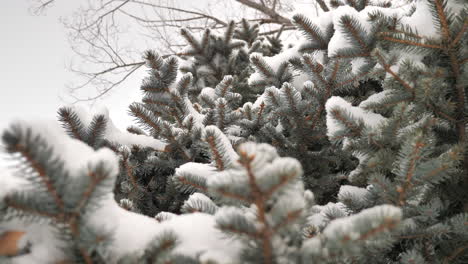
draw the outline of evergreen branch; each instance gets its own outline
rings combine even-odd
[[[82,218],[82,215],[79,213],[80,209],[84,207],[88,202],[95,191],[99,183],[100,183],[108,177],[107,173],[100,176],[98,176],[96,172],[89,171],[87,175],[91,178],[91,182],[86,189],[83,194],[80,200],[75,208],[75,212],[71,213],[64,213],[62,221],[66,223],[71,231],[72,236],[76,239],[80,236],[79,222]],[[79,246],[77,246],[78,251],[83,258],[86,264],[90,264],[94,263],[91,257],[86,250]],[[98,237],[99,241],[103,239]],[[104,171],[99,170],[100,172]]]
[[[22,211],[27,213],[49,218],[54,221],[67,224],[71,232],[73,237],[75,238],[79,236],[79,231],[77,223],[76,224],[77,218],[81,215],[74,213],[65,213],[61,207],[62,212],[58,214],[53,214],[36,210],[14,202],[7,197],[3,200],[7,206],[16,210]],[[85,250],[80,247],[77,247],[78,251],[83,258],[87,264],[92,264],[93,262],[90,257]]]
[[[341,17],[340,21],[344,27],[348,30],[359,45],[362,51],[367,54],[368,52],[369,54],[369,48],[364,40],[359,35],[359,31],[352,22],[352,18],[346,15]]]
[[[404,117],[403,113],[407,110],[408,106],[408,104],[404,104],[402,107],[401,112],[402,114],[399,115],[396,123],[394,127],[393,128],[392,132],[392,136],[396,137],[399,128],[400,128],[402,121],[403,123]]]
[[[139,189],[138,188],[138,184],[133,173],[133,168],[128,163],[128,157],[127,155],[123,155],[122,159],[122,163],[126,173],[134,189],[133,190]]]
[[[368,71],[355,76],[353,78],[343,81],[334,85],[337,87],[341,87],[354,82],[357,80],[358,80],[367,75],[371,74],[371,71]],[[376,75],[377,75],[385,71],[386,70],[379,70],[373,73],[375,74]]]
[[[443,4],[441,0],[433,0],[436,8],[436,10],[438,17],[439,22],[441,23],[443,36],[447,42],[450,42],[451,40],[450,29],[448,23],[447,18],[444,11]]]
[[[369,231],[361,235],[358,240],[366,240],[369,238],[387,230],[393,229],[399,222],[400,221],[396,221],[390,218],[391,219],[385,219],[382,224],[369,230]]]
[[[119,149],[121,145],[115,142],[105,141],[105,146],[111,150],[116,154],[120,154],[120,150]]]
[[[208,28],[204,31],[201,41],[201,46],[203,47],[207,47],[209,44],[211,30]]]
[[[52,196],[55,201],[55,202],[59,209],[63,210],[64,206],[63,200],[62,199],[59,195],[53,183],[53,182],[47,174],[45,168],[36,160],[33,157],[27,148],[20,144],[16,144],[16,145],[12,147],[14,148],[14,152],[17,152],[21,154],[27,161],[32,168],[33,170],[37,172],[39,177],[42,181],[42,182],[46,187],[48,191]]]
[[[98,185],[103,181],[108,178],[107,174],[98,175],[97,173],[93,171],[89,171],[88,173],[88,177],[91,178],[91,181],[84,192],[83,192],[82,196],[80,200],[75,208],[76,214],[75,216],[78,217],[80,216],[78,215],[81,210],[88,202],[90,200],[93,193],[97,188]]]
[[[314,73],[316,78],[328,89],[330,84],[325,79],[321,74],[323,70],[323,65],[317,62],[314,66],[314,63],[311,56],[309,55],[304,55],[303,58],[304,64],[308,66],[312,73]]]
[[[333,83],[335,82],[336,78],[340,65],[340,60],[336,60],[334,65],[333,67],[333,71],[329,80],[330,85],[328,87]],[[330,92],[328,88],[327,93],[328,94],[332,93],[331,92],[331,90]]]
[[[445,47],[445,52],[449,58],[451,69],[455,78],[455,85],[454,85],[456,94],[457,116],[458,119],[457,124],[457,134],[458,138],[462,145],[467,145],[466,128],[468,121],[465,113],[466,101],[465,86],[462,82],[460,74],[460,65],[458,60],[458,56],[455,50],[450,47]],[[444,13],[442,3],[438,0],[434,0],[437,8],[437,12],[441,21],[445,34],[448,40],[450,40],[450,30],[447,23],[447,19]],[[468,151],[465,155],[464,161],[463,163],[465,174],[468,174]],[[468,178],[466,176],[463,183],[468,187]]]
[[[191,84],[192,80],[192,76],[189,72],[188,74],[183,75],[180,80],[177,84],[177,91],[179,92],[180,96],[182,96],[186,95],[190,84]]]
[[[297,219],[302,215],[302,209],[298,209],[293,211],[288,212],[285,219],[273,227],[272,229],[274,233],[278,232],[281,229]]]
[[[214,157],[213,157],[216,163],[216,167],[217,167],[219,171],[223,171],[225,168],[223,160],[221,155],[217,148],[215,141],[215,139],[213,135],[206,137],[206,140],[212,152]]]
[[[246,203],[250,203],[253,201],[249,199],[237,194],[230,192],[227,191],[223,189],[216,189],[215,192],[225,197],[234,199],[245,202]]]
[[[131,113],[137,118],[140,119],[145,126],[148,126],[152,128],[158,133],[161,131],[161,127],[160,129],[159,124],[155,123],[148,115],[148,113],[146,113],[142,107],[136,104],[131,104],[129,108]]]
[[[249,58],[252,63],[265,77],[270,78],[274,77],[275,74],[271,67],[267,65],[263,58],[257,55],[253,55]]]
[[[450,256],[447,256],[444,260],[444,264],[448,264],[453,262],[452,261],[456,258],[464,251],[468,249],[468,244],[466,244],[462,246],[455,249]]]
[[[256,199],[262,200],[266,198],[263,198],[263,193],[257,184],[251,166],[251,162],[254,160],[255,156],[254,154],[250,155],[247,154],[247,152],[241,151],[239,151],[239,158],[238,162],[245,168],[248,176],[249,182],[250,187],[251,187],[254,200],[258,200]]]
[[[153,51],[149,50],[147,50],[146,52],[145,50],[143,57],[146,62],[147,66],[153,70],[159,70],[163,67],[164,63],[164,61],[162,57],[157,53]]]
[[[408,235],[397,236],[396,238],[399,239],[407,239],[424,238],[438,236],[442,234],[447,234],[451,232],[451,230],[449,229],[443,229],[441,230],[433,231],[433,233],[429,234],[428,233],[424,233]]]
[[[414,145],[412,153],[410,155],[411,159],[410,160],[409,167],[406,173],[405,177],[405,181],[403,186],[399,186],[397,187],[397,191],[399,194],[399,201],[400,207],[404,205],[406,201],[406,193],[409,188],[413,185],[411,182],[416,168],[416,164],[419,159],[421,159],[420,153],[422,148],[426,146],[426,144],[420,141],[416,141]]]
[[[69,135],[77,139],[82,141],[84,140],[82,132],[83,132],[83,124],[82,124],[80,119],[76,113],[70,108],[66,107],[63,107],[58,110],[59,120],[62,124],[62,127],[67,131]]]
[[[180,32],[181,32],[181,36],[186,40],[197,53],[197,54],[202,55],[204,52],[203,47],[200,46],[198,42],[187,29],[183,28],[182,28]]]
[[[462,38],[465,32],[467,31],[468,27],[468,20],[467,18],[464,22],[464,23],[461,30],[459,31],[457,35],[454,39],[450,44],[450,48],[451,48],[457,45],[458,43]]]
[[[194,182],[189,181],[186,177],[180,176],[179,177],[178,175],[177,180],[183,184],[190,186],[201,191],[205,193],[208,193],[208,188],[199,184],[198,184]]]
[[[433,177],[441,172],[445,171],[450,168],[449,165],[445,164],[440,167],[438,167],[434,169],[429,172],[424,176],[421,178],[425,179],[428,179]]]
[[[289,104],[289,107],[294,114],[294,117],[299,117],[300,115],[298,112],[297,107],[297,103],[294,97],[293,92],[293,87],[287,83],[284,83],[282,89],[285,92],[287,100]],[[300,118],[299,120],[301,120]]]
[[[414,88],[412,87],[405,81],[396,74],[384,60],[382,56],[381,56],[379,52],[376,52],[375,55],[377,56],[380,63],[384,68],[386,72],[390,73],[404,88],[414,96]]]
[[[179,126],[183,127],[183,121],[179,115],[178,114],[176,109],[171,109],[170,113],[169,111],[171,117],[175,120],[176,120]]]
[[[267,190],[263,192],[262,197],[263,195],[264,199],[268,199],[280,188],[286,184],[291,180],[297,177],[297,174],[293,173],[285,175],[282,177],[281,177],[279,182]]]
[[[251,163],[254,160],[255,156],[254,154],[250,155],[246,152],[241,150],[239,153],[239,162],[246,170],[248,176],[250,188],[251,188],[254,203],[257,207],[257,217],[262,226],[261,234],[262,244],[262,251],[265,263],[266,264],[272,264],[273,256],[273,250],[271,242],[271,238],[273,234],[269,223],[266,217],[266,206],[265,202],[269,197],[264,194],[256,182],[255,177],[252,170]]]
[[[16,210],[26,212],[26,213],[44,217],[47,217],[53,219],[58,219],[59,217],[59,215],[53,214],[46,212],[41,211],[31,208],[28,207],[24,205],[16,203],[7,196],[7,197],[4,198],[4,202],[7,206],[12,208]]]
[[[276,95],[271,89],[269,89],[266,91],[269,98],[269,100],[271,100],[276,107],[279,107],[280,105],[279,100],[280,99],[276,98],[277,93]]]
[[[185,114],[186,110],[185,104],[183,98],[179,95],[173,92],[170,92],[168,89],[167,94],[168,92],[170,96],[175,105],[175,108],[179,110],[181,113]],[[172,112],[170,113],[176,116],[173,116],[178,119],[180,126],[182,124],[182,120],[179,119],[179,117]]]
[[[132,134],[139,135],[146,135],[146,133],[142,130],[140,128],[133,126],[127,127],[126,131]]]
[[[334,108],[330,111],[333,116],[333,118],[341,122],[345,127],[351,131],[351,135],[355,137],[357,137],[361,134],[362,130],[363,129],[358,126],[357,126],[346,118],[346,117],[342,115],[341,111],[336,108]]]
[[[217,85],[215,90],[218,97],[220,97],[224,98],[228,92],[233,82],[233,80],[232,76],[228,75],[226,75],[221,82]]]
[[[85,261],[86,264],[92,264],[94,263],[91,257],[86,251],[86,250],[80,247],[78,247],[78,250],[81,255]]]
[[[160,258],[164,256],[165,253],[173,249],[177,244],[177,238],[175,234],[171,231],[164,231],[156,237],[151,243],[144,253],[145,263],[160,263]],[[168,260],[163,263],[169,264],[172,263]]]
[[[218,227],[223,231],[233,233],[239,235],[244,235],[248,237],[254,238],[256,239],[261,238],[261,234],[260,234],[257,232],[254,233],[241,230],[235,228],[235,226],[231,225],[229,226],[223,225]]]
[[[370,57],[370,53],[366,52],[362,53],[358,53],[353,55],[345,55],[339,54],[333,55],[333,58],[340,59],[350,59],[364,57]]]
[[[88,144],[91,146],[96,147],[95,145],[98,141],[104,134],[106,129],[107,121],[104,115],[99,115],[94,117],[92,121],[88,130],[87,136]]]
[[[432,109],[436,115],[438,115],[442,117],[455,124],[457,124],[457,119],[447,114],[440,110],[436,109],[436,106],[435,106],[431,104],[427,103],[426,105],[427,107]]]
[[[306,17],[302,15],[294,15],[293,18],[294,23],[301,29],[309,36],[314,40],[316,40],[319,44],[320,45],[320,49],[325,49],[329,46],[328,45],[327,41],[321,36],[320,29],[316,26]]]
[[[215,107],[215,103],[210,96],[206,96],[202,94],[199,98],[200,102],[204,104],[210,108],[214,108]],[[197,108],[196,110],[199,112],[200,112]],[[195,104],[194,107],[195,109]]]
[[[388,188],[382,182],[377,179],[377,177],[372,177],[371,181],[370,182],[378,185],[382,188],[383,192],[381,194],[386,201],[386,203],[390,204],[394,204],[392,197],[390,196]]]
[[[402,39],[394,38],[386,36],[383,36],[382,39],[385,40],[392,42],[403,44],[407,45],[420,47],[434,49],[443,49],[443,47],[439,45],[428,44],[420,43]]]
[[[234,32],[235,27],[235,23],[234,21],[230,21],[226,28],[224,38],[225,36],[224,41],[226,45],[230,43],[232,39]]]
[[[256,126],[259,127],[260,127],[260,123],[262,118],[262,115],[264,111],[265,107],[265,103],[263,101],[260,105],[260,110],[258,112],[256,120]]]
[[[411,32],[409,32],[402,30],[394,29],[390,29],[390,32],[385,32],[385,31],[377,33],[379,34],[386,35],[390,35],[395,33],[400,34],[402,34],[406,36],[411,37],[418,39],[424,39],[424,37]]]
[[[384,146],[378,142],[374,139],[375,134],[373,133],[369,133],[368,136],[368,141],[379,148],[380,149],[382,149],[386,146]]]
[[[190,161],[193,159],[189,156],[191,156],[186,148],[179,143],[175,137],[171,129],[167,123],[163,123],[166,132],[164,135],[169,141],[172,145],[177,147],[178,148],[185,159],[186,161]]]

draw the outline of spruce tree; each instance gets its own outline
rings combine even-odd
[[[186,30],[181,32],[189,44],[177,57],[163,58],[151,50],[144,54],[149,72],[141,87],[143,99],[130,105],[130,113],[139,124],[128,128],[128,134],[118,134],[105,113],[88,116],[68,106],[58,111],[63,130],[35,122],[19,122],[4,132],[2,138],[6,151],[19,161],[18,173],[26,184],[0,195],[0,224],[8,231],[0,235],[0,245],[13,244],[8,250],[0,247],[0,260],[13,262],[146,263],[462,263],[468,262],[468,197],[465,191],[468,186],[467,121],[467,5],[458,0],[390,1],[317,1],[323,12],[313,19],[298,12],[291,20],[304,38],[286,50],[281,43],[281,34],[266,39],[259,35],[259,25],[231,22],[221,36],[207,29],[199,39]],[[23,232],[30,243],[21,243],[11,235]],[[44,251],[54,252],[44,257]]]
[[[466,244],[467,196],[465,192],[468,172],[466,146],[467,113],[466,100],[466,69],[462,58],[466,58],[466,5],[460,11],[456,2],[430,1],[419,4],[419,8],[427,8],[433,22],[433,32],[431,36],[423,35],[413,28],[411,24],[397,23],[377,11],[370,18],[381,25],[376,47],[370,55],[379,63],[375,66],[386,75],[383,81],[383,91],[354,106],[340,98],[332,98],[327,103],[329,138],[341,144],[344,150],[352,152],[360,159],[358,167],[349,173],[349,182],[368,189],[362,189],[356,197],[343,193],[342,202],[353,212],[379,204],[393,204],[402,208],[404,220],[402,228],[395,236],[394,249],[381,252],[391,259],[403,261],[412,260],[416,263],[462,263],[468,260],[466,252],[462,253]],[[378,116],[377,125],[370,124],[371,115]],[[365,199],[367,205],[354,206],[361,199]]]

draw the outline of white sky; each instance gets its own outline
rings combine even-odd
[[[57,120],[56,113],[59,107],[71,103],[61,100],[60,96],[66,95],[66,85],[74,76],[65,69],[73,54],[69,47],[65,30],[59,21],[59,17],[68,15],[84,0],[72,0],[60,1],[43,16],[31,16],[28,10],[30,2],[26,0],[4,0],[0,9],[0,138],[4,129],[8,127],[11,121],[17,119],[28,120],[38,118],[52,120]],[[135,101],[142,100],[139,88],[142,80],[145,75],[145,69],[138,71],[105,99],[98,102],[95,107],[103,105],[109,109],[110,116],[116,126],[122,130],[132,123],[132,119],[127,113],[128,105]],[[0,172],[10,164],[5,153],[0,152]]]
[[[83,1],[77,0],[57,1],[57,4],[48,10],[45,15],[39,16],[30,15],[28,9],[30,2],[26,0],[6,0],[0,9],[0,126],[2,130],[15,118],[27,119],[36,118],[56,119],[56,112],[60,106],[70,103],[60,99],[60,95],[66,95],[65,85],[74,77],[67,71],[65,66],[69,61],[73,54],[69,48],[65,30],[58,20],[60,16],[67,16]],[[140,99],[139,87],[145,72],[141,70],[115,91],[107,98],[97,103],[107,107],[114,122],[119,128],[123,129],[132,123],[131,118],[127,115],[128,104]]]

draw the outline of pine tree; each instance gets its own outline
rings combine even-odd
[[[336,24],[328,18],[335,15],[330,11],[324,15],[324,21],[318,26],[304,15],[298,14],[293,17],[293,22],[304,36],[303,42],[277,58],[269,58],[258,55],[252,55],[250,60],[257,73],[250,78],[250,84],[254,87],[261,87],[266,90],[261,98],[262,102],[255,105],[244,105],[244,110],[249,120],[241,123],[244,133],[258,141],[270,143],[277,147],[282,155],[296,157],[303,164],[305,173],[304,180],[307,188],[313,190],[319,202],[325,203],[337,194],[340,185],[347,181],[339,172],[348,170],[354,167],[356,163],[349,154],[334,147],[326,136],[327,128],[325,122],[325,104],[332,95],[340,95],[350,99],[355,105],[374,93],[382,90],[379,71],[374,70],[375,60],[370,57],[370,52],[376,45],[374,34],[382,27],[376,23],[368,35],[358,20],[349,15],[342,15]],[[351,43],[350,47],[338,49],[332,47],[332,37],[346,38]],[[347,3],[348,11],[356,13],[372,3],[365,1]],[[336,9],[344,4],[334,5],[330,8],[322,2],[324,10]]]
[[[426,263],[464,263],[468,261],[468,206],[467,97],[467,5],[458,0],[391,1],[320,1],[322,14],[313,19],[301,14],[294,15],[292,21],[304,38],[287,50],[282,47],[280,36],[265,38],[259,36],[259,25],[231,22],[221,37],[207,29],[199,40],[185,29],[181,31],[189,45],[176,57],[163,58],[153,51],[145,52],[148,74],[141,87],[143,98],[129,107],[139,126],[128,127],[129,134],[115,136],[115,129],[106,114],[85,116],[75,108],[60,108],[59,115],[63,130],[35,122],[17,123],[2,134],[6,152],[18,160],[18,175],[23,176],[26,185],[0,195],[0,225],[10,233],[25,230],[31,244],[21,245],[9,236],[0,233],[0,244],[15,243],[18,250],[0,250],[0,261],[16,261],[99,263]],[[48,250],[54,254],[40,255]]]
[[[401,211],[395,206],[378,206],[349,217],[349,213],[343,213],[341,221],[333,222],[321,235],[316,237],[318,230],[308,219],[322,215],[319,205],[315,205],[314,195],[309,191],[305,191],[301,180],[302,168],[297,160],[290,158],[280,158],[274,148],[266,144],[255,144],[251,142],[240,145],[236,154],[223,134],[215,126],[207,127],[207,137],[213,137],[215,143],[212,152],[212,163],[208,164],[187,163],[177,169],[174,179],[179,189],[192,194],[181,209],[185,213],[194,213],[201,212],[214,215],[218,228],[234,239],[241,240],[243,246],[240,252],[238,263],[308,263],[312,261],[323,261],[330,258],[330,253],[335,261],[345,260],[351,257],[367,257],[364,245],[372,240],[376,248],[388,246],[392,238],[387,235],[400,224]],[[353,227],[344,230],[343,224]]]
[[[380,253],[395,261],[399,260],[403,263],[411,259],[414,263],[462,263],[468,260],[463,252],[466,247],[466,222],[468,218],[466,212],[468,197],[465,192],[468,173],[466,147],[467,112],[466,101],[466,67],[461,59],[467,57],[466,42],[467,6],[458,11],[456,3],[435,0],[421,3],[418,8],[428,8],[433,22],[434,32],[430,38],[421,34],[409,24],[399,23],[380,12],[375,12],[371,18],[381,26],[376,46],[370,55],[379,63],[375,66],[386,74],[383,83],[383,91],[354,106],[340,98],[332,98],[327,103],[327,113],[329,120],[329,139],[342,144],[344,150],[352,152],[361,159],[358,167],[349,173],[349,181],[357,186],[368,187],[357,197],[349,196],[342,202],[354,212],[379,204],[393,204],[403,209],[404,224],[399,233],[395,235],[394,248]],[[361,204],[358,208],[352,204],[360,199],[365,199],[367,205]],[[377,116],[378,124],[368,122]]]
[[[181,72],[187,73],[191,72],[194,78],[194,84],[193,90],[196,95],[205,87],[214,87],[220,83],[227,75],[233,76],[233,82],[234,92],[241,94],[243,99],[242,103],[255,100],[262,91],[256,89],[248,84],[247,80],[253,71],[249,61],[249,54],[258,53],[270,56],[278,54],[282,48],[282,44],[280,38],[282,32],[281,30],[273,37],[268,37],[264,38],[259,35],[259,24],[251,24],[243,19],[238,27],[234,21],[230,22],[224,32],[220,35],[211,31],[210,29],[206,29],[199,40],[186,29],[181,29],[181,34],[187,42],[187,47],[177,54],[183,61],[183,66],[180,67]]]
[[[89,212],[98,207],[102,199],[107,195],[113,184],[112,167],[108,163],[98,160],[81,169],[69,173],[62,158],[43,136],[24,124],[15,124],[3,133],[2,139],[8,153],[15,156],[19,163],[18,170],[27,181],[28,186],[23,190],[9,194],[2,199],[1,206],[0,223],[13,220],[31,222],[44,222],[53,226],[55,230],[48,230],[57,234],[56,239],[60,239],[62,252],[66,257],[67,261],[77,263],[105,263],[105,258],[103,250],[106,240],[110,239],[111,234],[107,231],[98,229],[88,223]]]

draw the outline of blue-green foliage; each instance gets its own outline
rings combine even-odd
[[[376,24],[380,24],[382,31],[371,54],[378,64],[376,67],[387,74],[381,95],[361,104],[359,108],[382,114],[387,118],[377,127],[368,127],[351,115],[355,109],[342,108],[338,105],[331,107],[328,112],[329,118],[336,120],[339,125],[330,135],[330,139],[346,143],[342,148],[361,156],[360,165],[348,175],[350,182],[362,186],[368,185],[366,199],[369,207],[380,204],[393,204],[402,208],[404,220],[401,230],[395,235],[394,250],[383,252],[390,259],[394,258],[402,263],[409,261],[415,263],[463,263],[467,261],[465,248],[467,239],[466,224],[467,216],[466,211],[468,198],[466,194],[468,165],[466,131],[467,127],[466,82],[466,66],[462,66],[461,58],[467,57],[466,40],[466,33],[462,31],[461,20],[466,24],[467,14],[466,5],[462,11],[447,8],[448,1],[428,1],[433,20],[436,26],[436,36],[431,38],[423,38],[409,25],[400,24],[394,25],[392,20],[377,11],[374,18]],[[420,62],[405,57],[408,53],[417,54],[423,58]]]
[[[144,94],[142,101],[133,103],[129,109],[140,127],[129,127],[129,132],[154,138],[165,143],[165,150],[141,146],[125,146],[104,139],[106,119],[96,115],[87,129],[72,110],[64,107],[58,112],[65,131],[95,149],[106,145],[119,156],[120,168],[114,190],[116,200],[125,209],[154,217],[156,221],[168,221],[194,213],[208,216],[233,244],[237,259],[227,259],[226,263],[461,263],[468,262],[468,193],[468,172],[467,25],[468,7],[459,1],[432,0],[409,2],[407,7],[390,9],[393,3],[361,0],[337,1],[316,1],[325,13],[321,24],[301,14],[293,15],[292,22],[304,36],[303,42],[283,52],[280,38],[283,27],[275,37],[260,38],[258,25],[251,25],[243,20],[237,28],[233,21],[220,36],[207,29],[199,40],[184,28],[181,33],[189,45],[176,57],[163,58],[151,51],[144,53],[149,72],[141,87]],[[94,164],[79,172],[67,172],[59,155],[32,129],[13,126],[2,135],[7,152],[21,157],[19,171],[34,188],[9,194],[0,204],[0,222],[15,219],[49,221],[63,234],[64,252],[72,262],[105,263],[106,243],[97,238],[112,236],[87,226],[86,217],[99,203],[112,181],[108,181],[109,170],[104,162]],[[172,250],[185,243],[173,232],[165,231],[134,255],[124,256],[119,263],[199,263],[199,259],[182,255]],[[423,36],[412,23],[423,14],[435,29]],[[77,173],[85,177],[70,177]]]
[[[99,230],[89,225],[87,218],[91,212],[100,206],[101,199],[106,196],[114,183],[111,170],[103,160],[78,171],[70,172],[65,168],[59,153],[56,153],[46,140],[31,127],[26,127],[20,124],[15,124],[3,133],[2,140],[7,152],[18,160],[19,164],[17,168],[19,174],[27,181],[27,186],[23,189],[4,196],[0,204],[0,222],[12,221],[35,222],[49,223],[55,230],[57,237],[62,243],[62,248],[68,261],[78,263],[105,263],[105,247],[107,242],[112,239],[112,234],[105,230]]]

